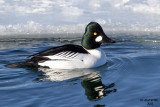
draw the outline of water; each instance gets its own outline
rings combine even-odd
[[[3,107],[70,107],[147,107],[149,106],[154,107],[158,107],[160,104],[160,96],[159,92],[160,86],[160,71],[159,73],[160,67],[159,65],[160,61],[160,42],[158,37],[152,35],[148,36],[144,36],[138,37],[134,35],[130,36],[123,35],[119,35],[116,37],[111,37],[118,42],[114,44],[104,45],[101,47],[105,52],[107,56],[107,64],[101,67],[92,69],[63,70],[39,69],[40,70],[19,68],[13,69],[4,67],[8,64],[25,61],[29,55],[33,54],[52,47],[60,45],[69,43],[76,44],[80,44],[80,39],[72,38],[74,39],[70,39],[40,38],[16,38],[18,39],[5,38],[1,39],[0,48],[0,91],[0,106]]]

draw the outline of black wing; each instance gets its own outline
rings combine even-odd
[[[83,47],[78,45],[74,45],[68,44],[69,45],[65,45],[57,47],[56,47],[40,52],[36,54],[30,56],[34,56],[33,57],[25,62],[15,63],[17,64],[11,64],[6,67],[15,68],[27,68],[25,67],[30,68],[35,68],[39,67],[38,62],[42,62],[47,60],[51,60],[48,58],[43,56],[46,56],[55,55],[62,52],[63,53],[67,55],[69,54],[70,56],[70,57],[74,54],[79,53],[88,54],[88,53]],[[66,53],[67,52],[68,52],[70,53]]]
[[[50,49],[40,52],[36,54],[30,56],[36,57],[45,56],[58,54],[58,53],[67,51],[77,53],[89,54],[88,53],[82,46],[69,44],[67,45],[60,46],[58,47],[54,47]]]

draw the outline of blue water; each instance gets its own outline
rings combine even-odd
[[[112,38],[118,42],[114,44],[106,44],[101,47],[105,52],[108,59],[107,64],[101,67],[92,69],[59,70],[39,69],[40,70],[30,69],[17,68],[15,69],[6,67],[7,64],[25,61],[28,56],[46,49],[56,46],[69,43],[80,44],[80,39],[70,39],[69,41],[66,39],[42,38],[32,39],[33,38],[13,39],[9,39],[7,38],[1,39],[0,46],[0,107],[158,107],[160,104],[160,92],[159,94],[160,86],[160,59],[160,43],[158,39],[152,36],[148,37],[144,37],[128,36],[123,35]]]

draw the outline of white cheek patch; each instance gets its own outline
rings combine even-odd
[[[97,36],[99,37],[96,37],[95,41],[98,42],[102,41],[102,36]]]

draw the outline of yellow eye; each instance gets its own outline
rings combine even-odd
[[[97,34],[95,31],[94,33],[95,37]]]

